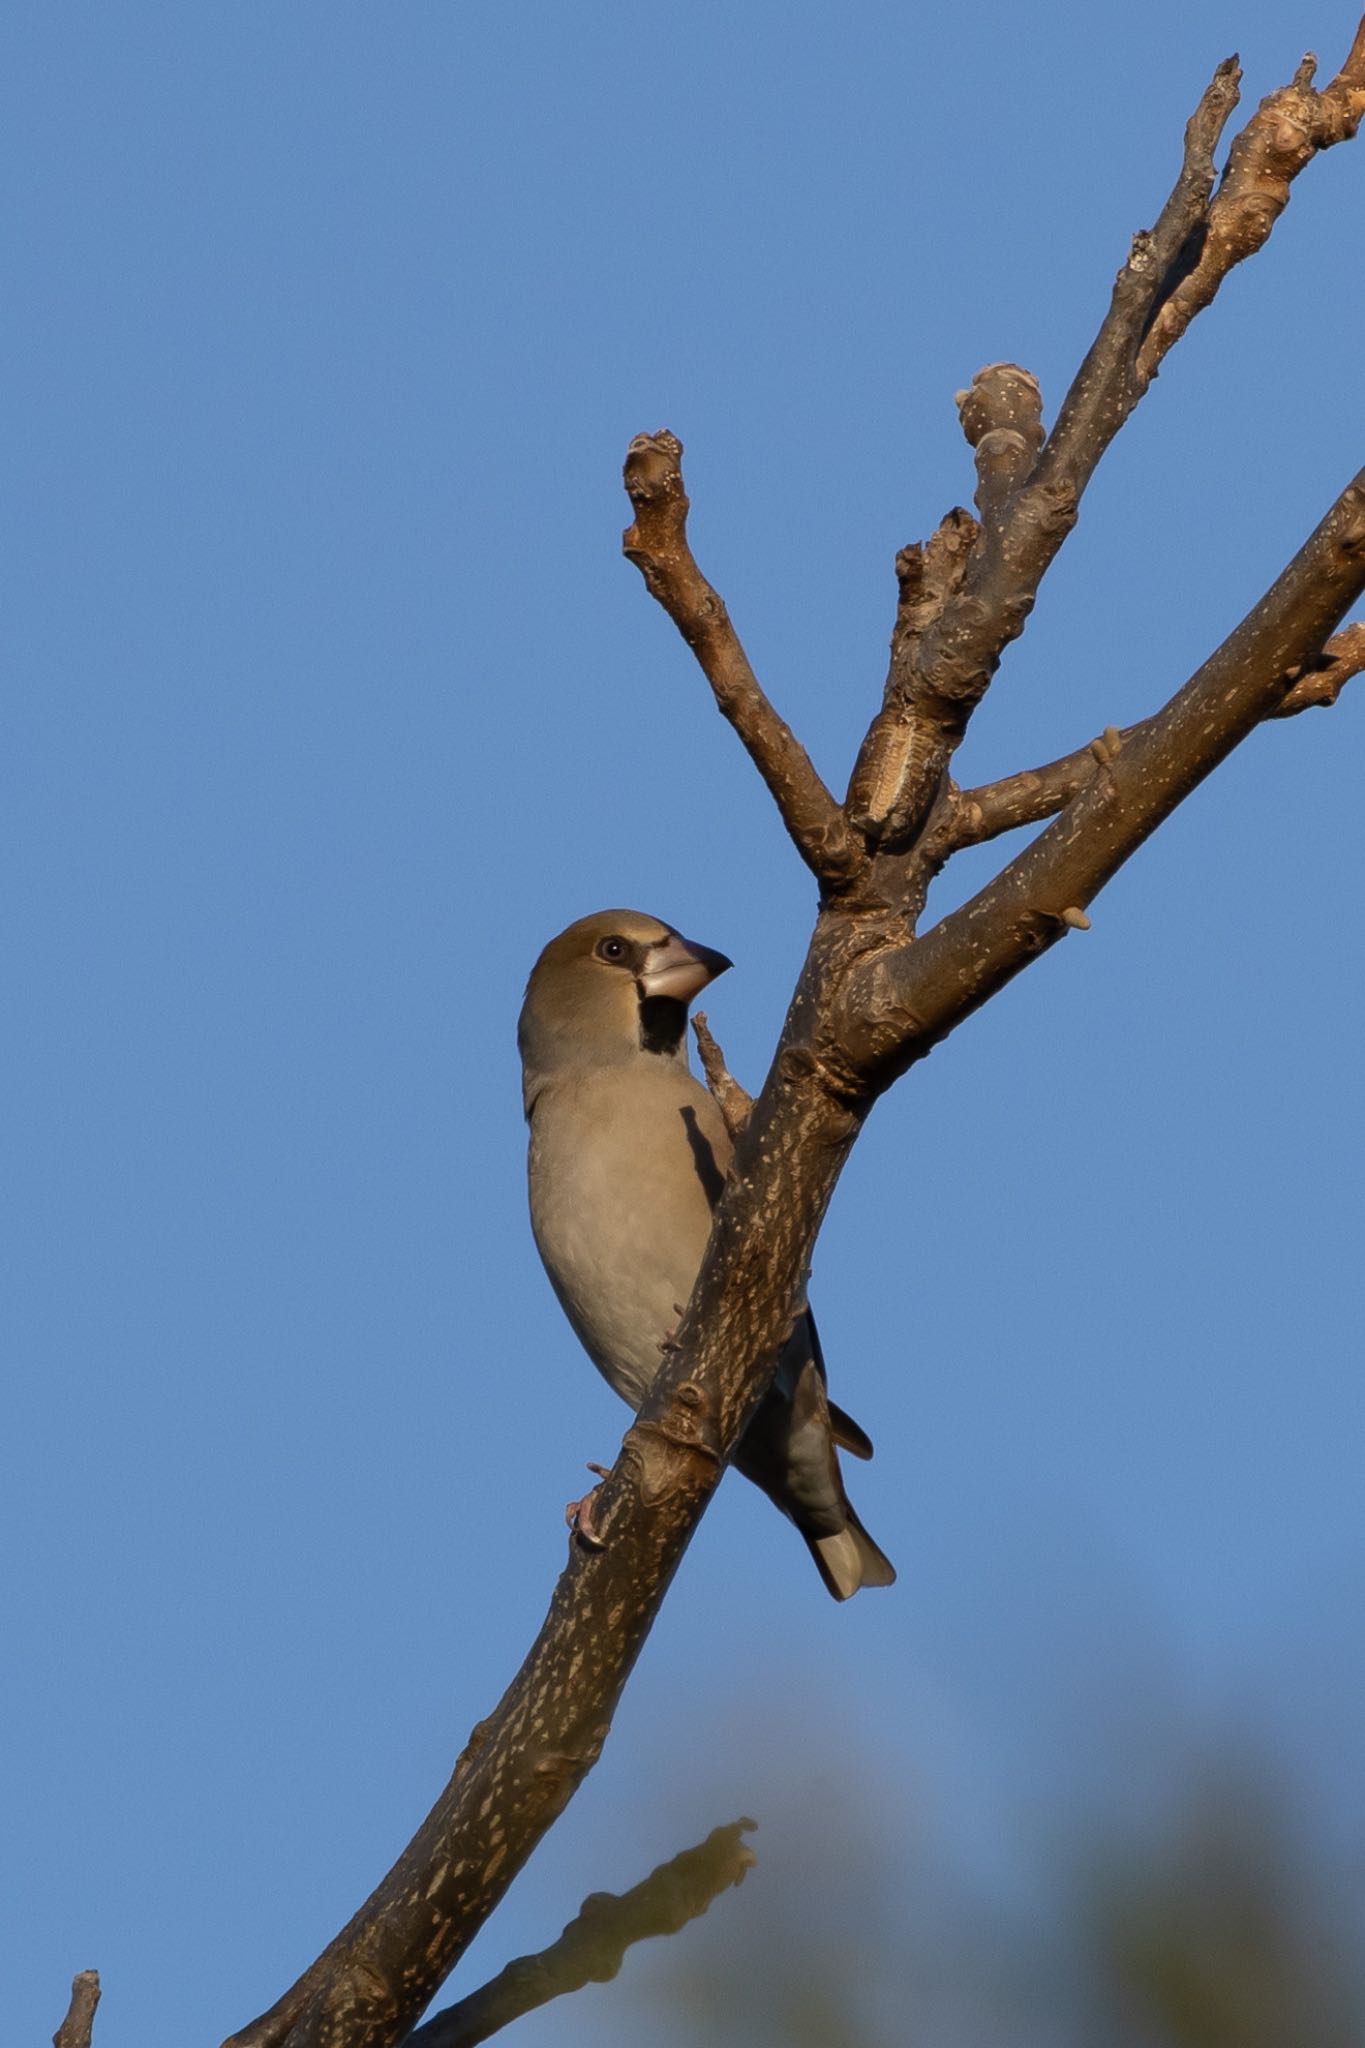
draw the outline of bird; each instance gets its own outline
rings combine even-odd
[[[529,1202],[534,1239],[554,1292],[592,1362],[616,1392],[638,1411],[648,1392],[697,1277],[732,1154],[731,1139],[714,1098],[690,1070],[686,1029],[691,999],[733,964],[723,954],[683,938],[673,926],[646,914],[616,908],[578,919],[545,946],[530,975],[518,1027],[528,1141]],[[804,1303],[782,1348],[774,1379],[740,1440],[733,1462],[795,1523],[830,1594],[842,1601],[864,1586],[891,1585],[895,1569],[863,1526],[846,1495],[837,1451],[871,1458],[871,1440],[827,1395],[825,1367],[813,1319]],[[588,1498],[568,1510],[587,1540],[596,1541]]]

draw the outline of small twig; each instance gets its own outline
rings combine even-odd
[[[691,1020],[707,1085],[716,1101],[732,1141],[737,1141],[747,1122],[753,1106],[753,1098],[728,1070],[721,1048],[710,1030],[705,1012],[697,1012]]]
[[[942,826],[939,849],[945,858],[962,847],[984,843],[1008,831],[1055,816],[1087,783],[1097,768],[1116,758],[1124,744],[1149,722],[1120,730],[1109,726],[1102,738],[1039,768],[1020,772],[985,785],[955,793],[950,814]]]
[[[1365,112],[1365,18],[1341,70],[1321,92],[1313,88],[1316,58],[1306,55],[1292,83],[1268,95],[1234,141],[1220,186],[1210,205],[1196,261],[1165,299],[1138,354],[1136,369],[1142,383],[1149,381],[1161,360],[1199,311],[1208,305],[1231,269],[1261,248],[1289,199],[1291,183],[1316,153],[1354,136]]]
[[[73,1978],[70,2002],[66,2015],[53,2037],[53,2048],[90,2048],[94,2018],[101,1994],[98,1971],[85,1969]]]
[[[960,848],[986,842],[1004,833],[1054,816],[1089,782],[1097,767],[1109,764],[1127,744],[1148,729],[1150,719],[1121,730],[1111,727],[1088,745],[1035,769],[1021,772],[975,788],[952,792],[944,818],[934,829],[934,852],[940,864]],[[1286,678],[1286,693],[1263,715],[1267,721],[1295,716],[1309,709],[1333,707],[1346,683],[1365,670],[1365,622],[1353,622],[1328,639],[1318,659]]]
[[[1285,696],[1269,716],[1275,718],[1290,717],[1310,708],[1329,708],[1335,705],[1345,684],[1365,669],[1365,621],[1349,624],[1325,644],[1319,663],[1310,665],[1293,678]]]
[[[801,855],[820,880],[833,888],[845,885],[862,866],[862,855],[839,808],[802,746],[768,700],[751,667],[724,604],[697,566],[686,537],[687,500],[681,471],[682,444],[672,433],[636,436],[628,449],[623,478],[636,517],[623,536],[624,553],[642,572],[650,592],[674,620],[710,682],[719,708],[734,728],[758,768]]]
[[[1214,152],[1239,99],[1240,67],[1235,56],[1220,63],[1185,129],[1181,171],[1154,227],[1135,234],[1127,260],[1117,275],[1109,306],[1096,337],[1066,395],[1038,465],[1041,473],[1071,477],[1080,491],[1147,387],[1135,374],[1136,355],[1163,302],[1190,261],[1189,251],[1202,233],[1215,177]]]
[[[757,1825],[749,1818],[717,1828],[702,1842],[658,1866],[642,1882],[623,1894],[593,1893],[554,1943],[539,1953],[514,1959],[490,1982],[410,2033],[404,2048],[473,2048],[519,2017],[557,1997],[617,1976],[628,1947],[643,1939],[676,1933],[706,1910],[724,1890],[740,1884],[757,1859],[742,1837]]]

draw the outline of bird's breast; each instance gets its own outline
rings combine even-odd
[[[579,1338],[605,1377],[634,1407],[640,1404],[662,1360],[662,1348],[690,1294],[709,1236],[712,1206],[723,1178],[721,1139],[709,1121],[713,1106],[694,1081],[689,1089],[617,1083],[548,1086],[539,1096],[531,1122],[529,1164],[530,1208],[535,1239],[553,1286]]]

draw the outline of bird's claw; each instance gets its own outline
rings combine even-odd
[[[565,1504],[565,1522],[585,1547],[599,1551],[605,1547],[605,1540],[597,1531],[593,1518],[593,1507],[600,1489],[600,1484],[593,1487],[584,1496]],[[586,1468],[605,1479],[609,1476],[609,1469],[599,1464],[589,1461]]]
[[[665,1356],[679,1349],[677,1340],[678,1328],[686,1312],[684,1304],[674,1303],[674,1311],[677,1321],[659,1342],[658,1348]]]

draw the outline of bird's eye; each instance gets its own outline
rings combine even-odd
[[[619,936],[609,936],[600,942],[597,949],[598,956],[605,961],[616,963],[623,961],[627,956],[628,949],[627,942]]]

